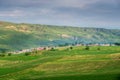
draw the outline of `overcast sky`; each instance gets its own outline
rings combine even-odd
[[[120,29],[120,0],[0,0],[0,20],[2,21],[6,21],[22,23],[22,22],[27,23],[36,23],[41,24],[58,25],[66,25],[71,26],[88,27],[96,27],[109,28],[113,28]]]

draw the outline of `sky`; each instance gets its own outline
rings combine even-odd
[[[111,28],[120,29],[120,0],[0,0],[0,21],[6,21],[20,23],[27,23],[42,24],[66,26],[84,27],[92,27],[107,28]]]

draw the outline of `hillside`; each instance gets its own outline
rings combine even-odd
[[[84,50],[85,47],[84,46],[78,47],[74,46],[72,50],[68,50],[68,47],[66,47],[58,48],[57,50],[53,51],[45,51],[47,50],[37,52],[36,54],[32,53],[31,54],[27,56],[24,54],[13,54],[10,56],[6,55],[3,57],[0,56],[0,80],[120,80],[120,47],[116,46],[101,46],[100,49],[102,50],[97,50],[97,48],[99,47],[95,46],[90,47],[90,50]]]
[[[2,49],[9,50],[19,50],[25,48],[29,48],[41,46],[52,46],[63,45],[79,43],[111,43],[120,42],[120,30],[111,29],[95,28],[88,28],[78,27],[60,26],[46,25],[36,24],[32,24],[20,23],[22,24],[8,22],[0,21],[0,50],[4,50]]]

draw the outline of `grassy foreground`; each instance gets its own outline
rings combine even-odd
[[[85,47],[79,46],[81,47],[73,47],[73,49],[61,48],[56,49],[58,50],[52,51],[41,51],[36,54],[32,54],[28,56],[25,56],[25,54],[15,54],[10,56],[0,57],[0,80],[120,80],[120,47],[116,46],[108,47],[100,47],[99,51],[98,48],[99,47],[90,47],[90,50],[84,50]]]

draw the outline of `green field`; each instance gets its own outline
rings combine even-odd
[[[27,56],[24,55],[26,54],[13,54],[10,56],[7,55],[3,57],[0,57],[0,80],[120,80],[120,47],[118,46],[111,46],[107,47],[103,46],[99,47],[101,49],[99,50],[98,51],[98,46],[96,47],[90,47],[90,50],[85,50],[85,48],[84,46],[80,46],[78,47],[73,47],[73,49],[69,49],[66,47],[63,48],[63,47],[57,49],[53,51],[40,51],[37,53],[32,53],[31,55]]]

